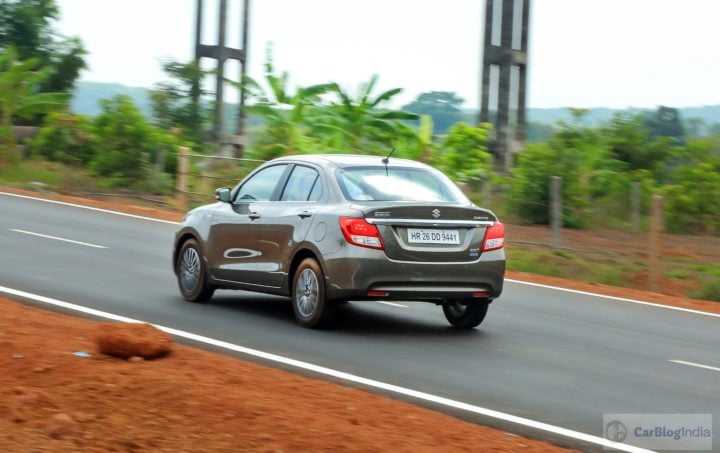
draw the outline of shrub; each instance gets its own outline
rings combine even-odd
[[[168,151],[178,143],[175,137],[150,124],[134,104],[131,99],[125,96],[118,96],[109,100],[103,101],[101,114],[95,118],[93,124],[94,130],[101,147],[96,157],[92,163],[92,167],[99,175],[113,177],[117,186],[125,186],[144,179],[149,176],[151,166],[161,162],[166,162],[161,170],[165,170],[168,165]]]
[[[700,288],[692,293],[690,297],[720,302],[720,279],[714,278],[710,278],[702,280]]]
[[[63,112],[48,115],[39,131],[37,136],[30,142],[30,149],[33,154],[43,156],[49,160],[78,165],[88,165],[97,153],[97,140],[86,117]]]
[[[434,156],[434,164],[441,170],[455,181],[467,183],[475,183],[489,178],[492,163],[492,159],[486,147],[490,126],[486,124],[479,126],[472,126],[465,123],[457,123],[452,126],[440,147],[440,151]]]

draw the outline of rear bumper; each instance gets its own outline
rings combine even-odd
[[[493,299],[499,297],[502,292],[505,272],[505,255],[503,249],[483,253],[477,261],[458,263],[438,263],[394,261],[389,259],[383,251],[351,246],[347,246],[341,253],[324,256],[324,268],[326,279],[326,292],[331,299],[360,300],[370,299],[436,301],[459,298],[484,298]],[[377,292],[375,296],[368,295],[368,291]]]

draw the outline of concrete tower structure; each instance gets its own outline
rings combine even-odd
[[[227,0],[219,0],[218,35],[218,45],[206,45],[201,43],[203,20],[204,0],[196,0],[196,21],[195,60],[198,61],[202,58],[209,58],[217,60],[216,85],[216,99],[213,132],[213,139],[221,146],[233,146],[235,157],[242,157],[245,141],[245,93],[241,89],[238,119],[234,135],[224,134],[222,126],[222,121],[225,116],[224,107],[225,62],[229,59],[240,61],[240,81],[245,80],[247,61],[249,10],[250,0],[243,0],[241,31],[241,49],[226,47],[227,11]]]
[[[528,48],[528,33],[530,0],[486,0],[483,65],[482,70],[481,105],[480,122],[493,123],[493,132],[490,144],[490,150],[495,157],[497,169],[506,172],[512,168],[514,154],[522,149],[526,130],[526,91]]]

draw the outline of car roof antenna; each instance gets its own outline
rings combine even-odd
[[[388,168],[387,166],[389,162],[389,159],[393,154],[396,148],[395,149],[394,145],[391,151],[387,156],[382,159],[382,163],[385,165],[386,175],[387,176],[389,176],[388,172]]]

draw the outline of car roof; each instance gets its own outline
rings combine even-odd
[[[383,158],[386,156],[368,155],[338,154],[308,154],[306,155],[300,155],[281,157],[273,160],[270,162],[277,162],[288,161],[313,163],[328,167],[373,166],[383,165]],[[405,167],[428,168],[425,164],[412,160],[390,157],[387,165],[401,165]]]

